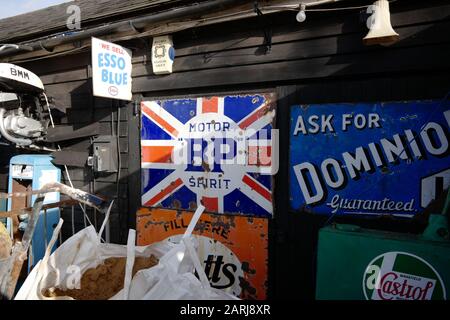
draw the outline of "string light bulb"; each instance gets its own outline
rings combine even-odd
[[[304,22],[306,19],[306,11],[305,13],[306,5],[304,4],[300,4],[300,9],[296,16],[296,20],[300,23]]]

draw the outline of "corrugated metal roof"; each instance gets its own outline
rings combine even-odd
[[[129,13],[153,8],[157,8],[163,4],[181,2],[183,2],[179,0],[78,0],[73,1],[54,6],[28,13],[0,20],[0,42],[4,42],[7,40],[17,40],[13,42],[29,39],[47,34],[50,34],[64,31],[68,31],[66,25],[69,14],[67,14],[67,8],[71,5],[78,5],[81,10],[81,27],[88,24],[92,25],[93,21],[108,17],[108,19]]]

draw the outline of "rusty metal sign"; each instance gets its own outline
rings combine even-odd
[[[327,215],[391,216],[405,218],[411,218],[423,213],[426,208],[441,196],[450,185],[449,137],[450,131],[450,100],[440,100],[343,104],[329,104],[292,106],[291,111],[290,162],[290,201],[292,209]]]
[[[204,213],[201,217],[193,233],[198,241],[198,254],[212,286],[226,291],[244,299],[266,299],[267,286],[268,254],[268,219],[254,217],[221,215]],[[168,239],[177,243],[184,233],[193,215],[191,212],[157,208],[140,208],[137,213],[137,244],[142,246]]]
[[[272,195],[273,184],[272,177],[277,171],[276,151],[277,135],[274,129],[275,113],[275,94],[265,94],[241,95],[191,99],[179,99],[142,102],[141,109],[142,115],[141,138],[142,205],[146,207],[158,207],[188,210],[194,210],[200,203],[206,207],[206,211],[214,213],[225,213],[271,217],[273,212]]]

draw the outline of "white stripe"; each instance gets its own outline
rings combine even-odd
[[[387,213],[383,213],[369,212],[358,212],[346,211],[342,213],[349,214],[366,215],[383,215]]]
[[[395,214],[387,212],[358,212],[346,211],[342,213],[349,214],[366,215],[378,215],[376,216],[382,215],[386,215],[402,217],[406,217],[410,218],[415,216],[412,214]]]
[[[246,131],[246,138],[247,137],[251,137],[254,133],[259,131],[268,125],[272,123],[273,120],[275,115],[275,112],[276,111],[272,110],[251,124],[247,129],[250,133],[254,132],[253,133],[248,135]]]
[[[221,115],[225,114],[224,113],[224,99],[226,98],[222,97],[219,97],[218,100],[218,109],[217,113]]]
[[[265,210],[269,213],[272,214],[273,210],[272,202],[269,201],[249,186],[246,183],[242,182],[240,187],[239,190]],[[249,176],[252,180],[267,190],[267,188],[266,188],[257,181],[251,177]]]
[[[247,145],[253,147],[261,147],[272,146],[272,140],[261,140],[253,139],[251,140],[247,140]]]
[[[146,162],[142,162],[141,164],[141,168],[146,169],[169,169],[174,170],[178,168],[179,168],[179,166],[178,164],[170,163],[160,163]]]
[[[177,146],[182,143],[181,142],[177,140],[141,140],[141,146]]]
[[[224,197],[222,196],[217,197],[218,199],[218,213],[224,213]]]
[[[202,110],[202,98],[197,98],[196,112],[197,112],[196,114],[197,116],[203,113]]]
[[[262,166],[250,165],[245,167],[245,171],[248,173],[259,173],[265,175],[272,175],[277,173],[272,171],[274,171],[272,166]]]
[[[144,101],[146,102],[142,102],[142,103],[154,112],[177,131],[180,132],[183,130],[184,126],[181,122],[163,108],[155,101]],[[159,123],[154,120],[144,112],[141,113],[144,115],[152,121],[162,129],[170,135],[176,138],[172,133],[168,131],[163,127],[159,125]]]
[[[168,187],[171,183],[175,181],[180,177],[180,173],[176,170],[156,185],[143,195],[142,196],[141,201],[142,205],[143,205],[155,196]],[[156,205],[163,201],[168,197],[175,192],[185,184],[181,184],[178,188],[174,189],[171,193],[168,194],[157,203],[154,204]]]

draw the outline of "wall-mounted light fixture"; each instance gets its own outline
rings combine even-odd
[[[305,13],[306,5],[302,3],[300,5],[300,9],[296,16],[296,20],[300,23],[304,22],[306,19],[306,11]]]
[[[389,7],[389,2],[386,0],[377,0],[373,5],[368,7],[368,13],[372,14],[368,21],[367,25],[370,30],[366,36],[363,40],[364,45],[385,44],[390,44],[396,42],[399,38],[399,34],[395,32],[391,24],[390,12]]]

